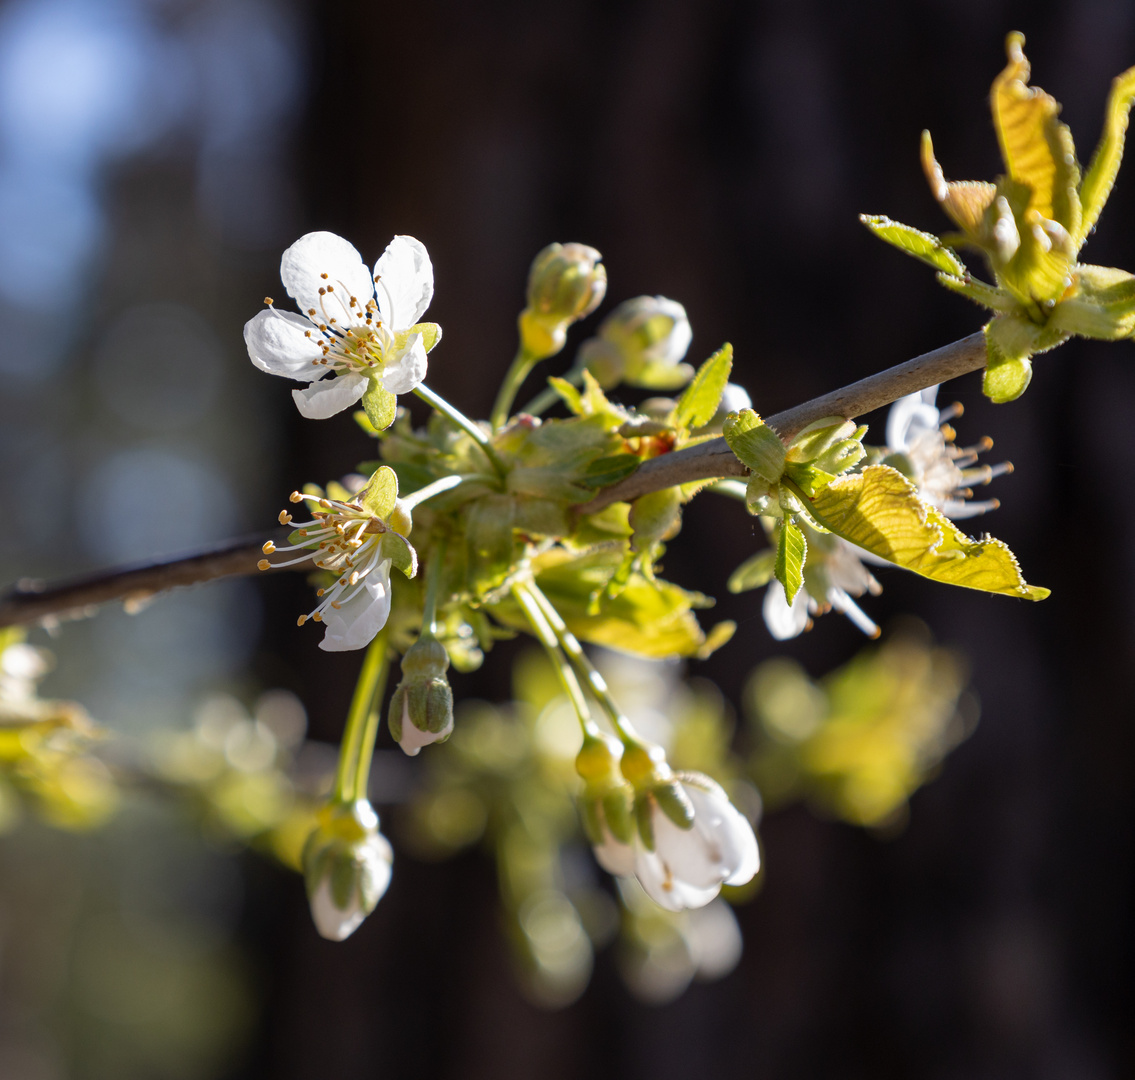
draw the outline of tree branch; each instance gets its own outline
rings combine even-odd
[[[128,610],[137,609],[159,592],[225,577],[255,573],[264,540],[277,538],[276,533],[231,541],[183,556],[105,571],[51,586],[21,581],[0,598],[0,627],[89,616],[100,604],[121,598]],[[857,417],[891,403],[901,397],[984,367],[986,360],[984,334],[978,332],[956,342],[765,419],[785,441],[816,420],[829,416]],[[721,437],[647,461],[630,477],[601,491],[595,498],[577,508],[581,514],[592,513],[618,501],[627,501],[650,492],[693,481],[746,475],[746,470]],[[306,563],[285,569],[311,570]]]

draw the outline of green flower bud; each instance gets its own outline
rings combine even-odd
[[[556,243],[548,246],[537,255],[530,269],[527,296],[527,306],[518,319],[523,348],[538,359],[556,354],[564,347],[568,326],[593,312],[605,295],[607,281],[606,268],[598,263],[602,257],[596,249],[578,243],[560,244]]]
[[[580,349],[579,363],[590,371],[603,388],[610,388],[621,382],[650,389],[673,390],[685,385],[693,375],[693,367],[682,363],[693,337],[686,311],[681,304],[663,297],[642,296],[623,302],[602,322],[596,337],[584,343]]]
[[[314,922],[320,935],[330,940],[340,941],[350,936],[370,913],[384,894],[390,882],[393,853],[390,844],[378,830],[378,817],[368,800],[359,800],[351,804],[329,804],[320,812],[318,825],[309,836],[304,848],[302,860],[308,896]]]
[[[417,756],[422,746],[447,740],[453,729],[453,703],[452,692],[445,675],[450,663],[446,648],[433,636],[423,636],[407,651],[402,661],[402,679],[392,698],[388,718],[391,734],[408,756]]]

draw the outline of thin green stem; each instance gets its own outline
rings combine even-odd
[[[535,416],[540,415],[561,399],[557,391],[550,387],[546,387],[527,404],[523,407],[522,412]],[[564,380],[575,386],[581,385],[583,380],[583,367],[574,367],[563,376]]]
[[[373,731],[369,736],[369,748],[365,754],[365,768],[363,762],[364,750],[376,702],[384,691],[388,664],[387,632],[385,627],[368,646],[350,707],[340,748],[340,753],[332,800],[336,802],[348,802],[364,796],[374,738]]]
[[[556,634],[544,615],[536,598],[529,593],[523,585],[513,584],[511,591],[527,617],[535,635],[543,647],[556,672],[562,687],[573,705],[585,736],[600,737],[601,730],[591,717],[583,690],[570,664],[562,651]]]
[[[456,487],[463,483],[484,478],[479,474],[465,474],[444,477],[400,499],[402,507],[405,511],[410,512],[419,504]]]
[[[436,615],[438,596],[448,539],[444,536],[439,539],[431,556],[427,571],[425,596],[421,623],[422,633],[432,636],[437,636]]]
[[[521,346],[506,375],[499,391],[490,416],[491,427],[494,432],[500,430],[507,421],[515,398],[522,384],[540,358]]]
[[[442,397],[431,390],[423,384],[419,384],[414,390],[415,394],[460,427],[476,441],[490,462],[497,475],[503,478],[507,470],[492,446],[488,435],[472,421]]]
[[[553,605],[547,599],[533,580],[521,586],[532,598],[551,627],[561,648],[580,674],[610,720],[621,740],[626,744],[641,745],[642,740],[611,694],[603,676],[588,659],[581,646]]]

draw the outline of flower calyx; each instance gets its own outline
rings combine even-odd
[[[451,663],[446,649],[434,636],[424,634],[407,651],[402,661],[402,679],[392,698],[388,715],[388,722],[392,736],[408,756],[416,756],[424,745],[448,740],[454,725],[452,691],[445,674]]]
[[[380,832],[378,816],[367,799],[349,803],[330,803],[320,811],[318,823],[305,844],[302,860],[306,886],[313,919],[320,935],[329,940],[341,941],[350,936],[373,910],[385,892],[391,879],[393,852],[390,844]]]

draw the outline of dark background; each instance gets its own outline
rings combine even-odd
[[[918,133],[929,127],[948,178],[989,180],[1001,169],[986,99],[1009,29],[1024,30],[1037,82],[1061,100],[1083,161],[1091,157],[1111,77],[1135,61],[1135,10],[1120,0],[1055,3],[742,2],[374,3],[265,3],[256,16],[290,26],[302,84],[246,148],[275,124],[287,132],[265,159],[287,195],[271,226],[248,233],[260,192],[240,158],[216,183],[230,194],[252,184],[245,206],[207,222],[175,208],[201,198],[200,162],[168,142],[109,166],[100,182],[113,231],[103,250],[93,303],[104,310],[177,296],[202,308],[237,366],[240,328],[265,293],[279,296],[278,255],[288,242],[311,228],[342,233],[372,262],[395,232],[422,239],[437,269],[432,317],[446,332],[431,360],[429,384],[472,415],[485,415],[515,344],[515,320],[531,255],[551,240],[587,242],[604,252],[612,303],[645,292],[684,302],[694,329],[693,362],[731,340],[740,380],[761,412],[771,413],[970,333],[983,315],[934,283],[932,272],[870,237],[856,214],[881,212],[926,230],[946,227],[918,167]],[[243,1078],[495,1077],[1100,1078],[1132,1075],[1132,662],[1132,346],[1073,342],[1037,360],[1034,384],[1019,404],[989,407],[975,374],[943,389],[942,400],[964,402],[960,444],[989,433],[1018,471],[993,486],[1004,507],[978,523],[1011,544],[1031,582],[1054,590],[1041,605],[947,589],[898,572],[881,572],[884,595],[866,602],[876,621],[910,611],[970,657],[981,725],[913,802],[906,831],[888,840],[793,809],[764,820],[766,879],[762,894],[739,911],[747,948],[737,972],[659,1009],[634,1002],[603,953],[584,998],[557,1014],[529,1006],[516,988],[503,944],[492,866],[476,854],[429,866],[400,853],[389,894],[346,946],[315,937],[297,880],[249,858],[241,928],[261,1002],[248,1051],[226,1075]],[[714,617],[738,620],[735,641],[692,671],[715,679],[734,701],[757,661],[787,653],[817,676],[854,655],[863,638],[836,615],[786,647],[767,636],[756,595],[728,596],[724,578],[762,540],[736,504],[702,497],[666,557],[667,577],[720,598]],[[251,379],[233,365],[235,424],[263,423],[262,447],[238,477],[243,528],[259,528],[289,489],[371,455],[368,442],[346,415],[317,425],[299,418],[283,380]],[[260,582],[263,635],[249,657],[257,682],[293,688],[308,705],[315,738],[337,739],[357,663],[320,652],[293,621],[308,599],[300,578]],[[1085,258],[1135,269],[1135,192],[1127,165]],[[478,675],[453,679],[458,695],[508,696],[507,646]],[[171,24],[206,4],[161,7]],[[60,572],[49,550],[32,572]],[[143,241],[179,257],[138,255]]]

